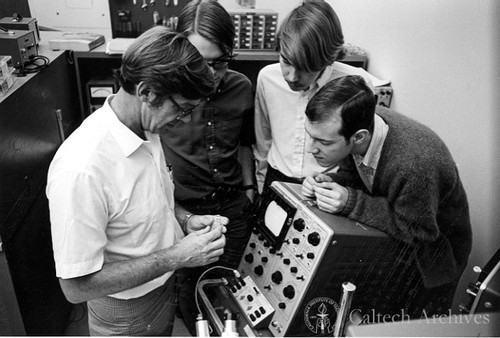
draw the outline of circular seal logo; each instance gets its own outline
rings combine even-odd
[[[304,320],[306,325],[311,332],[322,335],[331,333],[334,331],[337,314],[339,310],[339,306],[336,302],[331,299],[327,297],[319,297],[310,301],[305,308],[304,313]]]

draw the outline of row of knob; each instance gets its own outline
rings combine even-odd
[[[251,265],[254,261],[254,255],[251,253],[249,253],[244,256],[244,260]],[[309,259],[314,259],[316,255],[312,252],[310,252],[305,255]],[[288,257],[283,259],[283,264],[287,265],[291,265],[291,261]],[[269,260],[267,256],[263,256],[261,259],[262,264],[263,263],[267,263]],[[304,258],[304,254],[296,254],[295,256],[302,259]]]
[[[249,317],[251,320],[253,322],[260,318],[261,316],[266,314],[266,310],[262,306],[258,308],[260,309],[255,310],[254,312],[249,314]]]
[[[318,246],[320,244],[321,240],[319,233],[315,232],[311,232],[307,237],[308,243],[314,246]],[[293,226],[296,231],[301,232],[305,229],[305,223],[304,219],[300,218],[299,218],[295,220],[294,219]],[[262,241],[264,246],[264,247],[268,248],[272,245],[266,240],[262,234],[261,233],[258,237],[259,241]],[[299,238],[293,238],[292,243],[297,245],[301,243]],[[290,244],[290,242],[287,238],[284,242],[288,244]],[[250,246],[255,249],[255,244],[252,243]],[[256,233],[258,229],[254,229],[254,233]]]

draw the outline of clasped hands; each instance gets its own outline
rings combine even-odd
[[[333,181],[332,177],[321,173],[314,173],[304,180],[302,186],[302,193],[304,196],[316,199],[316,201],[318,208],[324,211],[332,213],[337,213],[343,210],[343,209],[347,203],[348,197],[348,189]]]
[[[226,229],[229,219],[226,217],[218,215],[194,215],[188,219],[186,226],[186,236],[175,245],[180,252],[182,262],[185,267],[193,267],[211,264],[219,259],[219,256],[223,254],[226,241],[225,235]]]

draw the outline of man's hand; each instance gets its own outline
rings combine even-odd
[[[337,213],[343,210],[343,209],[347,203],[348,197],[348,189],[334,182],[322,182],[314,184],[314,193],[319,210],[320,209],[327,212],[333,213]]]
[[[216,221],[214,222],[216,216],[198,216],[201,217],[211,217],[212,219],[210,225],[212,226],[206,226],[200,230],[191,232],[172,247],[172,259],[177,260],[173,263],[179,268],[184,267],[194,267],[207,265],[216,262],[223,253],[226,240],[223,231],[225,232],[225,227]]]
[[[302,184],[302,193],[304,196],[314,198],[315,196],[315,187],[318,186],[318,183],[325,182],[332,182],[332,178],[329,176],[321,173],[315,172],[310,176],[305,179]]]
[[[203,229],[207,227],[213,227],[211,228],[217,227],[221,228],[221,232],[225,234],[226,230],[225,224],[226,226],[230,220],[226,217],[218,215],[192,215],[186,223],[186,233],[189,234],[196,231]]]

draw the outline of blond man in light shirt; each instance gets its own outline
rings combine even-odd
[[[254,154],[256,161],[256,176],[259,193],[274,180],[289,181],[298,183],[313,172],[324,170],[317,163],[313,156],[305,150],[309,138],[305,130],[305,111],[307,104],[317,91],[332,79],[351,74],[361,75],[371,85],[368,73],[362,69],[354,67],[335,61],[341,57],[344,41],[342,30],[339,19],[330,5],[323,1],[309,1],[296,8],[285,18],[278,31],[278,39],[279,63],[266,66],[260,71],[257,82],[255,105],[255,125],[256,143],[254,149]]]

